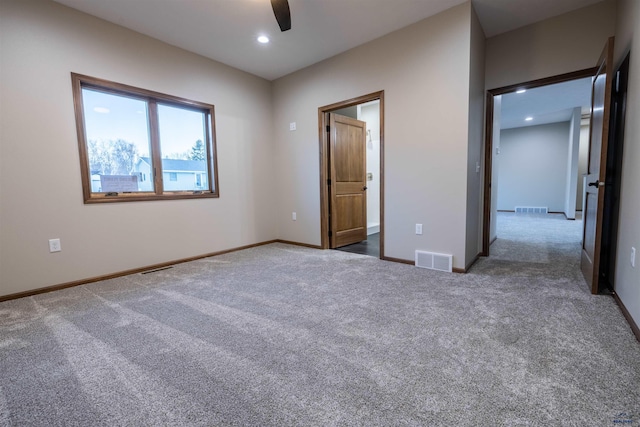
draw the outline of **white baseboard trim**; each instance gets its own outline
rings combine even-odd
[[[378,224],[369,224],[367,230],[367,235],[375,234],[380,232],[380,225]]]

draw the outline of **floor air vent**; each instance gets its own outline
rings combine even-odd
[[[417,267],[430,269],[449,272],[452,272],[452,255],[434,253],[430,252],[415,250],[415,264]]]
[[[548,212],[548,207],[532,207],[520,206],[516,206],[515,208],[515,212],[518,213],[528,213],[547,214]]]

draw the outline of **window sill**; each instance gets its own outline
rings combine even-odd
[[[183,199],[219,198],[219,194],[212,192],[203,192],[194,194],[193,192],[168,192],[161,195],[150,193],[135,194],[129,193],[121,193],[117,195],[107,196],[107,193],[93,193],[88,197],[85,196],[84,204],[114,203],[138,201],[176,200]]]

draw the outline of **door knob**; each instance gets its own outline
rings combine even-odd
[[[365,191],[367,190],[367,186],[364,186],[362,190]]]
[[[588,186],[598,187],[599,186],[599,182],[597,179],[596,181],[589,183]]]

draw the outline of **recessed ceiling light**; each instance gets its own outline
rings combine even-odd
[[[111,111],[107,108],[103,107],[94,107],[94,109],[93,109],[95,112],[105,114],[110,112]]]
[[[521,94],[526,92],[526,89],[521,89],[516,91],[517,94]]]
[[[525,121],[532,121],[533,119],[533,117],[527,117],[526,116]]]
[[[260,43],[265,44],[269,42],[269,38],[266,36],[262,35],[258,37],[257,40]]]

